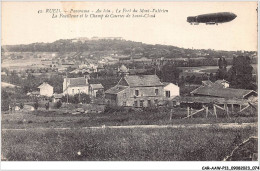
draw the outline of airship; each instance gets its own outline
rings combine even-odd
[[[197,25],[200,23],[205,23],[207,25],[215,25],[213,24],[219,25],[217,24],[222,23],[229,22],[233,20],[238,16],[236,14],[229,12],[221,12],[217,13],[204,14],[196,16],[191,16],[187,17],[187,22],[189,22],[192,26],[192,24]]]

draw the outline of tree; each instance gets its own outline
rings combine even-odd
[[[45,105],[46,110],[49,110],[49,103],[48,101]]]
[[[98,98],[102,98],[104,95],[104,94],[103,90],[98,90],[96,93],[96,97]]]
[[[80,102],[89,104],[91,101],[91,99],[89,95],[84,93],[81,93],[80,96]]]
[[[227,65],[227,63],[225,59],[226,58],[220,57],[218,61],[219,70],[220,69],[226,69]]]
[[[171,64],[167,64],[163,66],[161,70],[162,71],[159,71],[156,73],[157,75],[162,81],[167,82],[171,82],[175,83],[179,81],[179,75],[182,71],[176,67]]]
[[[62,106],[62,102],[59,100],[56,104],[56,108],[58,108],[58,109]]]
[[[2,111],[6,111],[9,110],[10,101],[9,96],[10,96],[8,92],[2,89],[1,92],[1,109]]]
[[[20,109],[23,109],[24,108],[24,104],[22,103],[20,103]]]
[[[214,73],[210,73],[209,78],[210,81],[215,82],[216,81],[216,77],[212,74]]]
[[[63,77],[60,75],[52,75],[49,80],[46,81],[49,83],[49,84],[54,86],[54,92],[61,93],[63,92]]]
[[[89,104],[91,101],[90,96],[89,95],[84,93],[79,93],[81,94],[75,94],[74,97],[74,103],[76,104],[81,103],[85,103]]]
[[[38,101],[36,101],[35,100],[34,105],[35,110],[37,110],[39,106]]]
[[[219,68],[216,73],[216,79],[227,79],[228,77],[227,69],[226,66],[227,68],[227,63],[225,59],[226,58],[220,57],[218,61],[218,64]]]
[[[252,74],[253,68],[250,63],[251,63],[250,58],[247,56],[239,56],[233,58],[233,64],[231,68],[229,69],[228,74],[228,80],[230,83],[232,87],[246,89],[254,89],[255,87],[253,84],[253,79]]]

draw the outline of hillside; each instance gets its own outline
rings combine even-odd
[[[227,58],[231,58],[235,55],[240,55],[243,53],[240,51],[217,51],[209,49],[205,50],[201,49],[186,49],[168,45],[161,45],[157,44],[155,45],[145,44],[141,42],[128,41],[123,39],[104,39],[92,40],[90,39],[82,41],[81,39],[62,39],[51,43],[35,43],[24,45],[6,45],[2,46],[2,52],[63,52],[87,52],[91,54],[97,54],[108,55],[112,53],[115,53],[119,55],[123,55],[135,57],[160,58],[162,57],[167,58],[196,58],[200,57],[213,58],[217,58],[221,56],[225,56]],[[250,56],[256,53],[254,52],[245,52]]]

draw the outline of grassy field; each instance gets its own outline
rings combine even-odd
[[[138,128],[130,129],[108,129],[110,128],[84,130],[80,129],[70,130],[29,130],[21,132],[19,131],[2,131],[2,159],[13,161],[52,161],[56,160],[61,161],[79,161],[83,160],[96,161],[168,161],[219,161],[223,160],[225,156],[229,155],[236,145],[251,136],[257,136],[256,130],[250,127],[242,129],[221,129],[212,127],[207,129],[203,129],[199,128],[195,129],[168,128],[160,129],[142,129]]]
[[[219,67],[217,66],[203,66],[199,67],[178,67],[184,71],[182,72],[188,72],[192,73],[197,74],[201,72],[202,73],[216,73],[216,71],[217,71]],[[258,65],[256,64],[251,64],[251,65],[253,68],[253,74],[257,74]],[[231,67],[231,65],[227,66],[227,69],[230,69]]]
[[[218,113],[219,118],[215,118],[215,116],[211,115],[207,118],[205,118],[205,112],[199,113],[192,118],[187,119],[183,119],[187,114],[186,109],[179,108],[173,110],[172,118],[170,121],[170,111],[166,110],[150,111],[141,111],[129,112],[125,111],[117,112],[112,112],[96,114],[83,114],[77,115],[67,114],[57,111],[50,111],[42,110],[26,113],[18,112],[14,114],[2,114],[2,128],[8,129],[21,128],[31,128],[44,127],[48,128],[57,127],[65,127],[76,128],[107,125],[147,125],[156,124],[160,125],[171,124],[201,124],[224,123],[248,123],[257,122],[257,115],[231,115],[231,118],[227,118],[225,114]]]
[[[52,111],[40,110],[32,112],[19,112],[12,114],[2,114],[2,155],[2,160],[21,161],[35,160],[44,161],[78,161],[82,160],[101,161],[176,161],[216,161],[223,160],[225,156],[229,155],[236,145],[251,136],[257,136],[257,128],[248,126],[235,129],[222,128],[211,125],[206,128],[152,128],[113,129],[109,128],[89,129],[82,129],[82,127],[118,125],[149,125],[153,124],[162,125],[205,124],[224,123],[257,123],[257,114],[251,115],[246,113],[243,115],[232,114],[230,119],[220,113],[218,119],[213,116],[205,117],[205,113],[202,112],[192,118],[186,119],[180,119],[186,116],[186,109],[182,108],[174,108],[171,121],[169,110],[161,109],[156,109],[156,111],[109,111],[104,113],[72,115],[61,110]],[[43,129],[46,128],[72,128],[68,130],[56,129]],[[33,128],[26,130],[4,130],[7,129],[21,129],[23,128]]]

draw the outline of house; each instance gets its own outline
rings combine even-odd
[[[40,92],[38,91],[32,91],[34,92],[29,92],[28,91],[27,96],[32,96],[39,97],[40,96]]]
[[[105,92],[105,98],[107,103],[111,105],[122,106],[146,107],[157,105],[159,104],[159,102],[163,100],[164,96],[163,85],[157,75],[128,75],[126,76],[121,78],[116,86],[111,88]]]
[[[55,93],[53,95],[53,102],[55,103],[62,100],[63,94],[59,94]]]
[[[6,72],[1,72],[1,76],[7,76]]]
[[[104,64],[98,64],[97,68],[97,72],[100,72],[105,70],[104,66],[102,65]]]
[[[164,82],[163,83],[164,97],[167,99],[172,99],[177,96],[180,96],[180,90],[179,86],[172,83]]]
[[[218,80],[214,82],[214,83],[209,80],[203,81],[202,82],[202,86],[213,86],[217,87],[228,88],[229,86],[229,82],[223,79],[224,80]]]
[[[104,86],[103,88],[102,84],[90,84],[89,89],[89,94],[93,97],[97,97],[97,92],[99,91],[102,95],[104,91]]]
[[[218,80],[213,83],[212,82],[208,80],[209,81],[202,81],[202,85],[190,93],[193,96],[204,96],[220,98],[233,99],[248,99],[252,98],[257,97],[257,92],[256,92],[253,90],[239,89],[229,88],[229,82],[225,80]]]
[[[43,96],[51,97],[53,94],[53,86],[49,85],[49,84],[45,82],[43,83],[38,87],[40,90],[40,95]]]
[[[200,86],[200,87],[192,91],[191,94],[193,96],[202,96],[213,97],[231,99],[251,99],[257,96],[257,92],[256,92],[253,90],[240,89],[228,88],[213,86]]]
[[[74,95],[80,93],[84,93],[89,94],[89,87],[88,78],[86,77],[80,77],[76,78],[64,78],[63,85],[63,95],[67,95],[66,94],[70,95]]]

